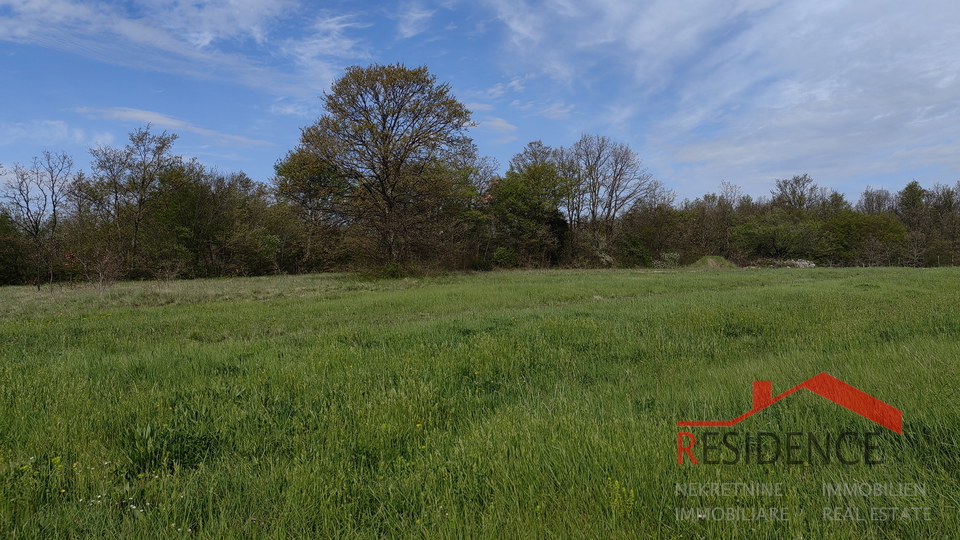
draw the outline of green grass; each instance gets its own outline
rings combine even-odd
[[[960,530],[958,453],[960,324],[960,271],[952,269],[814,269],[707,272],[579,271],[516,272],[374,282],[334,275],[119,284],[103,292],[88,288],[44,290],[0,288],[0,528],[11,538],[626,538],[951,538]],[[778,394],[823,370],[903,410],[904,435],[884,434],[884,465],[677,465],[677,420],[729,420],[750,408],[752,380],[771,380]],[[873,430],[874,424],[804,391],[736,426],[754,432]],[[698,506],[790,507],[789,523],[676,521],[674,508]],[[783,482],[784,497],[688,498],[674,496],[679,482]],[[917,506],[931,508],[932,521],[824,522],[823,507]],[[924,497],[823,498],[822,482],[921,482],[929,491]]]

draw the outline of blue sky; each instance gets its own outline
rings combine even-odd
[[[819,185],[835,188],[855,203],[865,185],[898,190],[913,178],[925,186],[960,181],[960,2],[953,0],[903,1],[629,0],[460,0],[395,2],[266,0],[169,1],[0,0],[0,164],[27,163],[44,149],[70,152],[79,168],[89,168],[89,147],[126,144],[126,134],[146,124],[181,135],[175,152],[226,172],[244,171],[257,181],[268,181],[276,161],[297,144],[300,129],[323,113],[318,97],[347,66],[402,62],[409,66],[425,65],[473,111],[472,135],[482,154],[495,157],[503,167],[527,142],[539,139],[552,146],[573,144],[582,133],[601,134],[631,145],[655,177],[683,199],[717,191],[725,179],[753,196],[767,195],[775,180],[808,172]]]

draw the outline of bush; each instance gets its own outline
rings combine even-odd
[[[677,268],[681,257],[679,253],[673,252],[666,252],[661,254],[660,258],[654,261],[653,266],[659,269],[666,269]]]
[[[633,237],[628,237],[622,241],[620,248],[619,258],[621,266],[630,267],[638,267],[636,266],[648,267],[653,266],[654,262],[651,253],[643,244],[640,239]]]
[[[516,253],[511,249],[503,247],[498,247],[494,252],[491,259],[494,264],[500,267],[513,268],[519,266],[519,259]]]

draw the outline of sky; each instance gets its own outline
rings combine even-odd
[[[583,134],[599,134],[630,145],[656,179],[675,192],[679,200],[719,191],[722,180],[755,197],[769,195],[776,179],[808,173],[818,185],[833,188],[855,203],[866,186],[897,191],[913,179],[925,187],[960,181],[960,3],[955,0],[896,1],[638,0],[420,0],[396,2],[265,0],[152,0],[148,1],[0,0],[0,164],[8,169],[48,150],[72,154],[77,168],[89,170],[90,148],[125,145],[129,133],[150,123],[153,130],[179,134],[174,152],[225,172],[244,172],[257,181],[269,182],[275,162],[297,145],[301,129],[323,115],[320,97],[347,66],[402,63],[410,67],[424,65],[470,109],[475,126],[469,132],[482,154],[496,158],[502,167],[530,141],[569,147]]]

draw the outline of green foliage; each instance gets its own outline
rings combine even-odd
[[[275,165],[276,176],[272,179],[277,195],[292,202],[301,210],[304,220],[313,225],[324,224],[330,226],[338,226],[349,217],[348,201],[350,190],[350,185],[346,178],[342,177],[334,165],[325,162],[315,153],[304,147],[300,147],[288,153],[286,157]]]
[[[374,274],[374,277],[382,279],[399,279],[405,277],[407,270],[401,265],[395,262],[388,262],[376,270]]]
[[[627,267],[649,267],[653,265],[653,259],[652,255],[641,239],[636,236],[628,235],[621,236],[618,258],[621,265]]]
[[[20,246],[20,238],[10,217],[0,207],[0,285],[17,284],[22,283],[23,278],[21,274],[20,265],[20,253],[22,253]]]
[[[646,250],[650,255],[650,265],[653,259],[661,253],[682,247],[686,247],[687,243],[683,241],[684,236],[682,229],[683,218],[679,210],[666,206],[659,206],[655,208],[639,210],[635,209],[628,213],[624,221],[624,236],[628,239],[634,239],[639,249]],[[629,248],[626,252],[619,254],[622,259],[625,255],[629,261],[630,253]],[[639,255],[639,262],[645,263],[646,259],[640,250]]]
[[[559,207],[568,187],[566,179],[560,175],[556,164],[550,157],[552,151],[537,140],[527,145],[523,152],[515,156],[507,173],[491,187],[491,212],[494,218],[495,239],[515,254],[522,265],[543,266],[557,263],[561,256],[569,227]]]
[[[132,132],[124,148],[95,147],[91,173],[71,175],[72,158],[47,152],[30,167],[17,166],[5,176],[0,213],[0,284],[87,280],[101,290],[123,279],[172,279],[353,270],[400,276],[505,267],[670,267],[714,254],[744,266],[800,258],[837,266],[944,266],[960,264],[960,185],[924,188],[914,180],[897,193],[867,188],[854,209],[840,193],[816,185],[807,174],[776,180],[770,199],[745,197],[737,186],[722,181],[720,191],[677,204],[673,194],[649,175],[631,149],[602,136],[584,135],[570,148],[552,148],[536,140],[512,158],[507,173],[499,178],[495,161],[482,157],[466,134],[471,114],[426,68],[375,65],[349,68],[323,97],[327,111],[316,124],[303,129],[299,145],[276,163],[270,188],[240,173],[218,173],[172,152],[177,134],[151,132],[151,125]]]
[[[61,222],[69,184],[73,179],[73,159],[65,153],[55,153],[45,150],[40,157],[35,157],[29,167],[15,164],[7,180],[0,185],[0,198],[5,221],[15,229],[18,242],[13,245],[22,252],[21,259],[23,264],[21,271],[26,279],[26,265],[32,266],[29,280],[33,282],[39,291],[43,282],[48,282],[52,288],[61,271]],[[7,172],[0,166],[0,177],[7,176]]]
[[[711,193],[690,202],[685,201],[680,211],[680,217],[682,224],[677,225],[690,252],[697,254],[709,254],[713,253],[730,254],[732,250],[731,241],[732,229],[737,223],[737,217],[734,205],[735,201],[728,196]]]
[[[734,242],[742,248],[757,257],[770,258],[815,258],[820,228],[820,223],[814,220],[797,217],[794,213],[778,209],[768,213],[758,214],[748,217],[732,229],[731,234]]]
[[[151,267],[153,260],[146,245],[155,240],[150,227],[156,208],[157,200],[162,193],[161,178],[171,170],[182,166],[182,158],[173,153],[173,146],[178,136],[164,132],[157,134],[151,132],[151,125],[129,133],[129,143],[123,148],[104,146],[91,149],[92,169],[90,176],[82,176],[76,179],[71,188],[71,196],[78,217],[86,222],[75,233],[74,237],[86,240],[82,249],[74,250],[80,264],[90,273],[114,260],[123,276],[134,279],[154,277]]]
[[[907,229],[911,231],[921,230],[925,224],[927,216],[927,205],[926,201],[928,193],[917,181],[913,180],[904,187],[896,196],[896,210],[898,217]]]
[[[806,174],[794,176],[790,179],[775,179],[775,189],[771,191],[773,206],[795,214],[801,214],[823,203],[826,199],[825,192],[814,183],[813,179]]]
[[[571,229],[566,256],[579,264],[610,266],[616,263],[616,248],[620,240],[620,218],[635,204],[648,197],[658,185],[644,166],[639,156],[625,144],[616,142],[606,136],[585,134],[569,148],[561,147],[551,151],[548,160],[555,163],[566,182],[561,205]]]
[[[400,64],[386,66],[374,64],[365,68],[351,66],[322,97],[327,112],[314,125],[303,128],[300,146],[278,166],[278,187],[284,196],[319,205],[321,214],[336,216],[341,212],[351,224],[352,245],[364,251],[366,256],[377,264],[390,263],[405,264],[437,248],[437,237],[452,224],[456,227],[464,177],[453,163],[464,163],[463,154],[475,151],[463,133],[470,124],[470,112],[452,95],[449,84],[439,84],[426,67],[408,68]]]
[[[906,228],[891,214],[862,214],[848,209],[837,212],[825,223],[820,241],[820,250],[823,258],[835,264],[876,266],[881,265],[889,266],[894,263],[906,237]]]
[[[351,215],[349,182],[337,173],[333,166],[322,161],[315,153],[301,147],[288,153],[286,157],[275,165],[276,174],[272,179],[275,194],[279,200],[273,207],[271,216],[275,223],[274,228],[282,231],[280,249],[278,253],[280,265],[285,268],[292,268],[299,272],[325,270],[343,265],[346,248],[344,236]]]
[[[500,267],[507,268],[515,268],[519,266],[520,262],[519,258],[515,252],[508,248],[501,246],[494,251],[491,257],[493,263]]]

